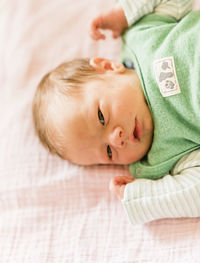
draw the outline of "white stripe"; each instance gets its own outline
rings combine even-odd
[[[146,209],[146,214],[148,214],[148,217],[146,218],[150,218],[148,219],[152,220],[156,217],[153,216],[152,206],[150,205],[149,207],[147,202]],[[152,184],[149,184],[149,188],[147,184],[144,184],[145,188],[144,186],[144,192],[148,192],[147,191],[146,189],[150,188],[150,192],[152,192]],[[154,211],[156,211],[155,208]]]

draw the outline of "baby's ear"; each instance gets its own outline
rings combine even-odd
[[[111,71],[117,73],[122,73],[126,70],[125,69],[124,65],[118,62],[113,61],[103,58],[97,57],[95,58],[91,58],[90,61],[90,65],[96,69],[99,73],[105,73],[109,71]]]

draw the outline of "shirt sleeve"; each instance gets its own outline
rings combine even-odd
[[[153,12],[172,16],[178,20],[180,19],[190,11],[192,10],[194,0],[119,0],[120,3],[123,9],[129,26],[133,24],[139,20],[139,19],[148,14]]]
[[[194,0],[171,0],[167,1],[163,1],[154,9],[154,13],[158,13],[168,15],[173,17],[177,20],[179,20],[183,17],[189,12],[193,9],[194,1]]]
[[[122,203],[132,224],[139,224],[148,222],[153,220],[165,218],[195,217],[200,216],[200,149],[185,156],[177,163],[172,171],[171,175],[169,174],[158,180],[141,179],[137,179],[131,183],[126,185],[124,196]]]

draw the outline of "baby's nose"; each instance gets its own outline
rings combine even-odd
[[[121,127],[116,127],[110,134],[110,144],[114,146],[119,148],[123,148],[126,144],[126,139],[124,131]]]

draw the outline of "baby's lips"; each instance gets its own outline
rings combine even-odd
[[[135,125],[134,129],[132,133],[132,137],[131,140],[136,143],[140,141],[142,137],[143,133],[143,131],[142,127],[140,123],[137,119],[136,117],[135,121]]]
[[[141,123],[136,119],[136,132],[135,130],[136,134],[136,135],[139,141],[142,137],[143,133],[143,132]]]

